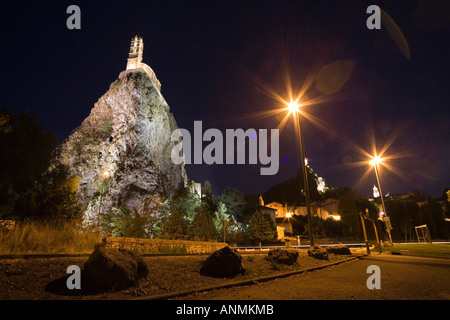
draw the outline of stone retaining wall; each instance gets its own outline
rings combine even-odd
[[[180,254],[184,253],[195,254],[208,254],[227,246],[227,244],[223,242],[190,241],[182,240],[151,239],[120,237],[119,237],[107,237],[102,240],[107,248],[121,248],[141,253],[149,253]]]

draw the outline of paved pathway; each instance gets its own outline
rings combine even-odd
[[[398,256],[374,253],[370,256],[324,269],[314,271],[253,285],[223,289],[202,293],[180,298],[182,299],[209,300],[213,299],[228,300],[306,300],[310,299],[319,300],[383,299],[398,300],[426,300],[431,299],[450,300],[450,259],[440,259],[405,256]],[[372,265],[380,267],[381,283],[381,288],[369,290],[367,286],[367,280],[372,274],[367,273],[367,268]]]

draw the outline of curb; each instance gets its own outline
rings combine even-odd
[[[425,258],[438,259],[444,259],[449,260],[450,256],[444,256],[437,254],[438,255],[433,255],[421,253],[416,253],[406,252],[403,250],[398,250],[396,251],[384,251],[380,254],[378,255],[396,256],[411,257]]]
[[[151,296],[144,297],[140,297],[132,300],[163,300],[178,297],[184,296],[196,293],[210,291],[218,289],[228,288],[233,287],[256,284],[280,278],[288,277],[293,275],[307,272],[321,269],[347,262],[358,259],[362,257],[367,256],[367,254],[361,254],[363,255],[353,256],[347,259],[326,264],[302,269],[279,274],[269,276],[259,277],[251,279],[231,282],[220,285],[211,286],[183,291],[179,291]]]

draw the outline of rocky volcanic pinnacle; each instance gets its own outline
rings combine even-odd
[[[126,206],[140,213],[149,208],[156,199],[166,199],[188,184],[184,164],[174,165],[171,159],[171,152],[175,143],[171,141],[171,133],[178,127],[168,105],[150,77],[141,68],[123,72],[94,106],[89,116],[70,135],[56,151],[55,162],[64,164],[68,167],[72,176],[79,178],[78,192],[81,200],[86,206],[84,221],[88,224],[94,224],[97,220],[98,212],[105,213],[110,209]],[[99,189],[102,182],[108,187],[101,198]]]

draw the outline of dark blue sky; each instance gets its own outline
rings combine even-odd
[[[218,1],[58,1],[1,3],[0,39],[1,51],[0,103],[18,112],[26,110],[37,115],[40,123],[63,139],[86,118],[97,99],[104,94],[125,67],[131,37],[138,34],[144,38],[144,61],[153,68],[162,84],[162,91],[180,127],[192,130],[194,120],[201,120],[205,129],[211,127],[221,129],[276,128],[279,122],[277,117],[256,117],[258,113],[275,109],[279,104],[262,93],[260,83],[264,83],[282,96],[286,96],[282,70],[289,71],[295,89],[301,87],[309,73],[316,74],[325,66],[337,61],[351,62],[353,67],[349,78],[337,93],[326,95],[313,83],[307,93],[309,98],[321,97],[322,103],[310,107],[306,111],[319,118],[325,130],[308,121],[301,122],[306,152],[311,167],[331,185],[352,187],[369,196],[376,181],[373,172],[361,180],[368,166],[353,166],[364,158],[357,150],[358,146],[370,152],[370,139],[375,137],[378,149],[390,143],[386,154],[402,156],[388,161],[398,174],[382,169],[383,192],[401,193],[419,189],[438,197],[450,183],[449,80],[450,62],[449,30],[450,14],[448,1]],[[276,176],[259,176],[260,165],[188,165],[186,169],[190,178],[203,183],[205,179],[209,179],[216,194],[226,187],[233,187],[247,193],[263,193],[272,185],[295,175],[301,162],[292,123],[288,122],[280,136],[280,170]],[[366,28],[367,7],[372,4],[379,5],[395,22],[404,38],[391,26],[382,25],[382,30],[370,30]],[[67,30],[66,25],[66,7],[76,3],[81,9],[81,30]],[[409,48],[411,59],[404,56],[405,42]]]

